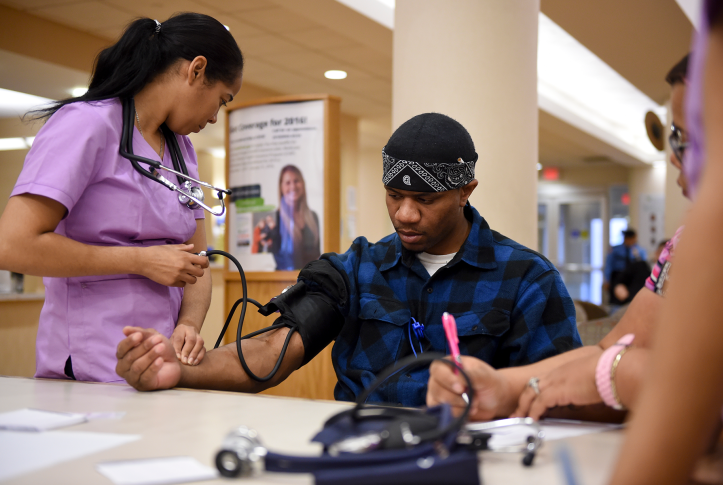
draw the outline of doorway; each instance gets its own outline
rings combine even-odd
[[[538,202],[538,251],[547,257],[558,269],[571,297],[576,300],[586,301],[601,305],[603,301],[602,289],[604,256],[607,251],[607,223],[605,196],[585,195],[546,196],[540,195]]]

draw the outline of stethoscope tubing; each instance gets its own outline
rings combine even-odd
[[[225,213],[225,205],[223,199],[224,194],[232,194],[229,190],[216,187],[212,185],[195,179],[189,176],[187,168],[184,161],[175,135],[164,123],[160,128],[168,146],[171,159],[174,169],[167,167],[157,161],[133,154],[132,132],[133,120],[135,112],[134,101],[133,98],[122,100],[123,112],[122,117],[123,123],[119,153],[130,161],[135,170],[144,176],[186,197],[216,217],[221,216]],[[176,175],[179,184],[183,185],[185,181],[190,181],[216,191],[221,205],[221,212],[216,212],[189,191],[185,191],[180,187],[161,175],[157,170],[165,170]],[[147,164],[154,168],[152,172],[141,167],[140,163]]]

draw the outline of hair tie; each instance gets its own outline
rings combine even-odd
[[[156,34],[160,33],[161,27],[161,23],[157,20],[154,19],[154,20],[156,24],[155,32]]]

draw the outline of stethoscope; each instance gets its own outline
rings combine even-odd
[[[331,439],[316,440],[325,446],[321,456],[299,456],[275,453],[263,445],[257,432],[246,426],[235,427],[225,438],[215,460],[218,471],[225,477],[256,477],[265,472],[314,473],[317,482],[329,483],[318,475],[335,470],[346,470],[351,478],[358,478],[358,471],[372,467],[386,467],[397,478],[406,464],[417,463],[408,471],[425,473],[420,460],[428,461],[438,454],[443,460],[459,451],[523,452],[522,465],[530,467],[543,442],[544,436],[539,423],[529,418],[514,418],[482,423],[465,424],[472,406],[473,392],[461,415],[443,424],[438,415],[424,410],[365,404],[367,398],[391,376],[436,361],[457,369],[466,382],[468,388],[472,388],[471,379],[459,365],[440,354],[426,353],[417,356],[407,356],[383,371],[358,397],[356,405],[329,418],[324,425],[324,429],[335,428],[334,432],[326,435]],[[488,442],[496,430],[517,426],[527,427],[532,431],[521,446],[493,446]],[[364,426],[364,422],[377,424]]]
[[[135,109],[133,98],[122,100],[123,115],[123,126],[119,154],[129,160],[137,172],[171,190],[179,193],[179,202],[192,210],[202,208],[215,216],[222,216],[225,212],[225,206],[223,200],[224,195],[229,195],[233,192],[195,179],[190,177],[175,135],[165,124],[161,124],[161,130],[169,150],[174,169],[166,167],[160,162],[133,154],[133,132]],[[218,213],[204,203],[204,195],[201,188],[192,184],[194,183],[206,187],[217,192],[218,199],[221,203],[221,209]],[[179,185],[175,184],[160,174],[159,170],[165,170],[176,175]],[[150,165],[150,170],[142,168],[139,162]]]

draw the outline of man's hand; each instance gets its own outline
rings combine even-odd
[[[428,384],[427,405],[432,406],[444,403],[450,404],[455,415],[461,414],[467,405],[461,395],[465,392],[474,392],[472,409],[470,411],[470,420],[489,420],[508,413],[505,409],[510,398],[511,389],[504,375],[479,359],[467,356],[461,356],[462,364],[465,371],[471,379],[474,389],[472,391],[465,389],[467,383],[460,374],[455,375],[451,367],[440,362],[433,362],[430,368],[430,376]]]
[[[172,388],[178,384],[181,374],[181,365],[169,340],[154,330],[135,327],[124,327],[123,332],[127,337],[118,344],[116,373],[137,390],[144,391]]]
[[[144,253],[140,261],[140,266],[136,272],[158,283],[168,286],[182,287],[188,284],[194,284],[204,273],[204,268],[208,268],[209,262],[207,257],[197,255],[191,252],[194,248],[194,244],[181,244],[177,245],[161,245],[139,248]]]
[[[595,374],[597,363],[603,351],[600,350],[584,357],[571,361],[556,368],[547,374],[540,376],[538,385],[540,392],[538,396],[530,386],[526,388],[520,397],[518,407],[511,417],[523,417],[528,416],[538,420],[551,407],[571,405],[588,405],[602,402],[596,386]]]
[[[176,327],[172,335],[170,340],[173,345],[177,358],[184,364],[191,365],[198,365],[202,360],[206,352],[204,345],[204,341],[196,327],[189,325],[179,323]]]
[[[614,293],[617,299],[621,301],[626,301],[628,298],[630,294],[628,288],[623,284],[617,284],[614,288]]]

